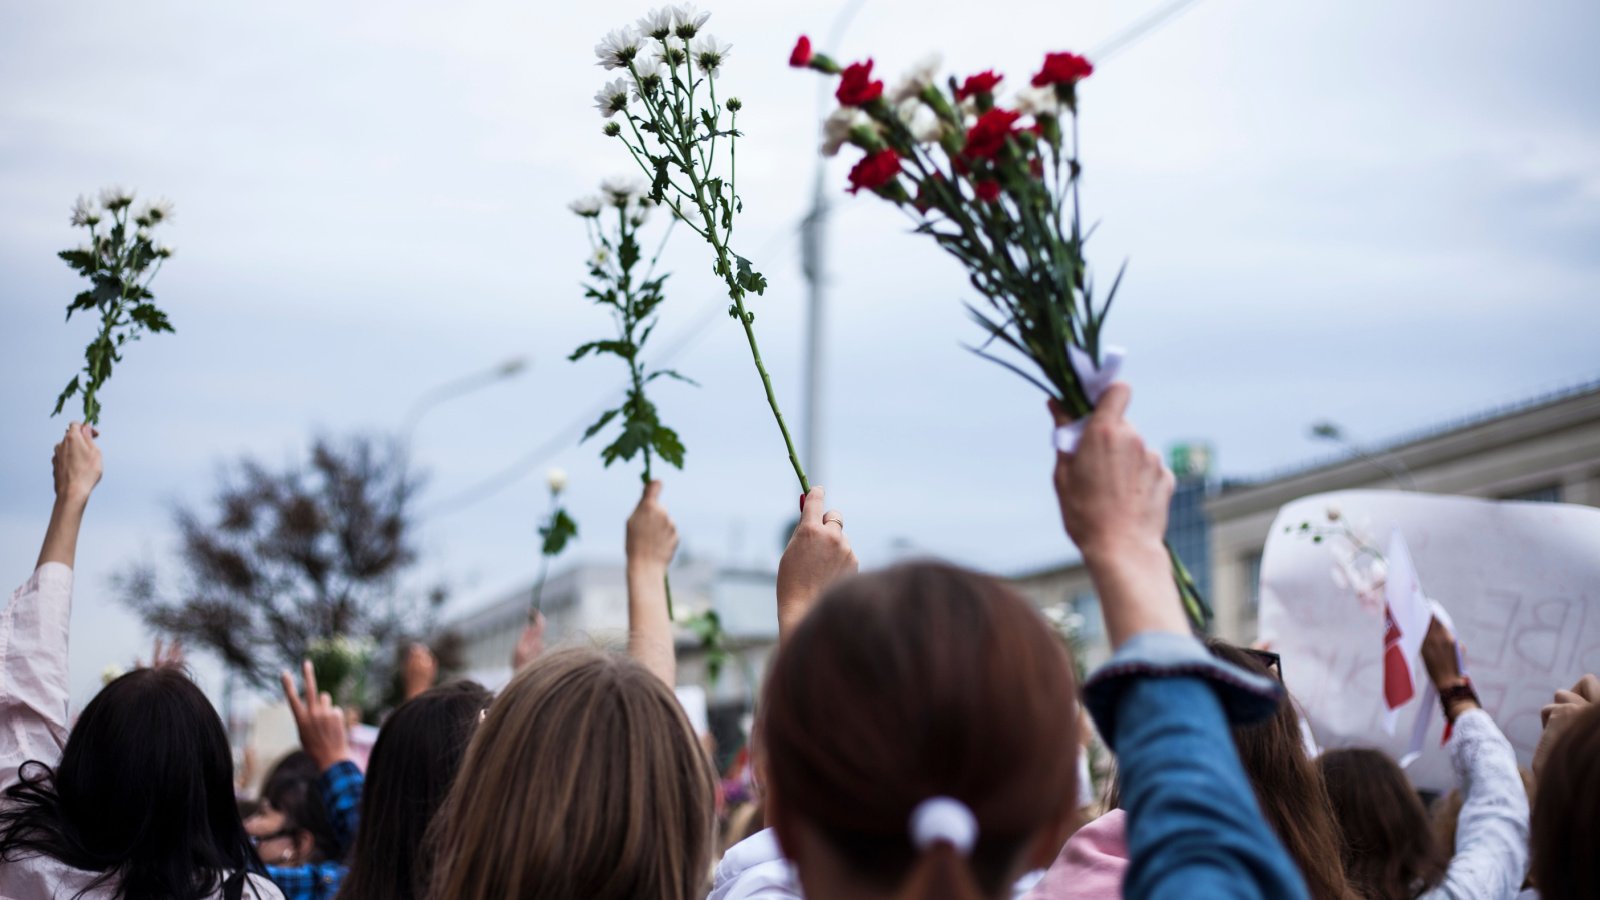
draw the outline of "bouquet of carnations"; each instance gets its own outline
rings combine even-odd
[[[824,153],[835,153],[846,143],[864,152],[849,174],[850,192],[871,191],[910,214],[917,232],[928,235],[964,265],[982,301],[967,308],[984,335],[970,350],[1011,370],[1046,393],[1080,425],[1116,374],[1122,352],[1102,343],[1102,328],[1121,279],[1120,271],[1100,300],[1083,252],[1087,236],[1079,213],[1078,83],[1094,72],[1089,60],[1073,53],[1049,53],[1029,84],[1001,103],[997,92],[1005,77],[992,69],[939,84],[937,58],[922,62],[890,89],[874,77],[872,60],[841,66],[800,37],[789,64],[837,76],[839,108],[824,122]],[[1202,628],[1211,616],[1191,577],[1173,553],[1173,571],[1191,619]],[[1076,425],[1056,434],[1057,446],[1070,452],[1077,437]]]

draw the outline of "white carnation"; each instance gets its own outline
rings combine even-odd
[[[942,57],[936,52],[921,59],[899,79],[888,93],[889,102],[896,103],[920,96],[924,89],[934,83],[938,76],[938,71],[942,64]]]
[[[897,115],[905,125],[917,143],[927,144],[937,142],[942,135],[942,125],[937,115],[918,99],[914,97],[900,102],[896,108]]]
[[[1038,89],[1030,85],[1016,91],[1013,100],[1013,107],[1020,113],[1033,116],[1058,114],[1061,103],[1052,85]]]
[[[839,107],[825,119],[822,127],[823,139],[821,150],[825,156],[835,156],[843,145],[849,141],[851,131],[858,126],[873,127],[872,118],[856,106]]]

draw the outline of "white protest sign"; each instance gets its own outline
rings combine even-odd
[[[1319,744],[1325,748],[1360,745],[1381,747],[1397,759],[1405,754],[1415,720],[1422,710],[1426,671],[1415,656],[1409,662],[1420,683],[1415,698],[1398,710],[1402,728],[1394,735],[1383,729],[1384,582],[1389,564],[1375,558],[1397,529],[1403,535],[1423,593],[1450,610],[1478,695],[1527,766],[1541,731],[1539,712],[1557,689],[1571,686],[1583,673],[1600,671],[1600,509],[1561,504],[1506,502],[1413,493],[1357,491],[1318,495],[1297,500],[1281,509],[1265,548],[1261,573],[1260,637],[1281,655],[1286,684],[1304,709]],[[1447,754],[1440,747],[1443,719],[1436,716],[1429,726],[1423,754],[1407,771],[1419,788],[1441,791],[1455,785]],[[1340,516],[1330,530],[1329,507]],[[1322,541],[1311,540],[1320,527]]]

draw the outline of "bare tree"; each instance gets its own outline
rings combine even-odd
[[[417,560],[410,504],[420,484],[407,472],[404,453],[395,443],[366,436],[335,441],[320,437],[313,443],[308,463],[277,473],[248,458],[224,475],[216,499],[205,513],[179,506],[174,515],[182,544],[175,591],[164,590],[154,565],[136,565],[117,580],[122,598],[153,628],[215,652],[228,667],[259,687],[268,687],[279,668],[295,668],[316,643],[341,638],[372,642],[373,649],[398,645],[426,633],[445,597],[442,588],[421,590],[403,583],[403,577]],[[381,669],[389,654],[371,654]]]

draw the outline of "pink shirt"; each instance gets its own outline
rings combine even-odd
[[[59,761],[69,732],[68,642],[73,571],[61,563],[45,563],[14,593],[0,614],[0,791],[17,783],[19,767],[30,759],[53,765]],[[45,855],[0,864],[0,900],[39,900],[74,897],[99,874],[74,868]],[[256,896],[265,900],[283,900],[283,895],[269,880],[251,874],[250,881]],[[114,885],[83,894],[84,900],[105,900],[115,894]]]

